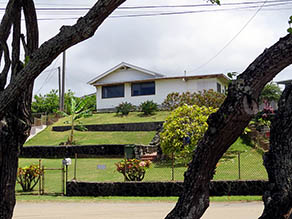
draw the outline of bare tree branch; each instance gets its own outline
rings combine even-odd
[[[35,8],[34,4],[32,0],[25,0],[23,3],[23,10],[25,19],[27,36],[27,48],[28,50],[26,55],[29,56],[31,55],[33,51],[34,51],[38,48],[39,44],[39,35],[38,28],[37,17]]]
[[[12,81],[20,69],[19,67],[20,63],[20,44],[21,26],[21,5],[19,0],[14,6],[15,9],[13,17],[13,30],[12,49],[12,60],[11,79]]]
[[[12,18],[15,11],[14,4],[15,4],[15,0],[10,0],[7,5],[6,10],[1,22],[0,27],[0,47],[1,45],[0,52],[0,63],[1,65],[2,55],[4,50],[4,57],[5,65],[0,76],[0,90],[1,92],[4,88],[6,84],[7,80],[7,76],[11,63],[11,61],[9,57],[9,50],[6,42],[10,33],[11,28],[12,24]]]
[[[236,140],[239,137],[257,109],[257,104],[259,95],[265,84],[271,80],[283,69],[292,63],[292,34],[290,34],[280,40],[270,48],[265,50],[229,87],[228,92],[228,96],[218,111],[210,116],[208,120],[209,127],[204,136],[197,146],[188,169],[185,174],[184,187],[183,192],[175,207],[166,218],[168,219],[179,218],[191,218],[195,219],[201,217],[209,205],[209,187],[210,181],[213,177],[216,166],[219,160],[227,150]]]
[[[0,44],[4,52],[5,65],[0,75],[0,92],[3,91],[7,82],[7,78],[8,74],[11,64],[11,62],[9,54],[9,49],[6,42],[4,42],[0,41]]]
[[[49,66],[56,57],[68,48],[93,36],[97,29],[101,24],[111,13],[114,9],[127,0],[99,0],[84,17],[80,18],[75,25],[71,26],[63,26],[60,31],[61,32],[48,41],[44,43],[32,54],[29,62],[24,68],[7,87],[5,90],[0,93],[0,102],[3,103],[0,107],[0,119],[3,115],[2,113],[6,109],[19,94],[24,90],[23,84],[31,83],[47,66]]]
[[[33,0],[26,0],[24,1],[23,2],[23,10],[25,19],[26,27],[27,39],[27,43],[25,43],[25,39],[24,38],[22,39],[25,49],[25,64],[29,61],[30,57],[30,56],[34,51],[38,49],[39,40],[39,36],[37,18],[36,12]],[[31,109],[32,95],[34,82],[32,82],[27,84],[27,88],[26,92],[23,93],[23,99],[22,103],[19,103],[24,105],[24,107],[19,107],[23,112],[24,117],[28,124],[30,121]]]
[[[6,42],[10,33],[11,28],[12,24],[12,19],[15,9],[14,10],[14,5],[16,1],[17,0],[9,0],[8,4],[7,5],[5,13],[1,21],[0,28],[0,41],[5,42]],[[4,50],[0,49],[0,62],[1,64],[1,60],[3,51]]]

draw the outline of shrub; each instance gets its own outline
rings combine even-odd
[[[146,101],[142,103],[141,102],[139,109],[140,107],[141,113],[142,111],[144,115],[151,115],[158,110],[158,104],[153,102],[151,99],[151,101],[147,100],[149,101]]]
[[[143,161],[136,159],[126,159],[128,160],[123,160],[115,164],[117,167],[117,171],[120,173],[122,173],[127,181],[142,181],[144,178],[146,171],[146,169],[150,167],[151,161]]]
[[[25,192],[32,191],[39,181],[41,174],[42,176],[42,172],[40,169],[38,165],[29,165],[31,166],[20,168],[18,168],[17,177],[17,181],[21,186],[23,191]]]
[[[121,113],[124,116],[128,115],[129,113],[130,112],[135,110],[135,106],[130,103],[126,102],[123,102],[117,106],[116,109],[116,114],[117,114]]]
[[[162,104],[163,109],[168,110],[172,110],[177,109],[175,108],[185,105],[183,104],[192,105],[203,106],[215,108],[219,108],[224,101],[226,96],[224,94],[216,92],[211,89],[209,90],[204,90],[203,92],[199,91],[198,93],[193,92],[195,93],[186,92],[181,94],[177,92],[172,93],[168,94],[166,98]]]
[[[215,112],[216,109],[209,107],[193,105],[194,106],[183,105],[175,110],[167,117],[163,127],[163,131],[160,133],[161,143],[161,147],[164,154],[174,156],[174,158],[179,159],[182,163],[187,164],[191,159],[193,150],[194,150],[199,140],[201,139],[208,127],[207,122],[206,122],[210,114]]]

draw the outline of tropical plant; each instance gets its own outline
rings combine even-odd
[[[59,108],[59,99],[58,90],[57,90],[52,89],[49,93],[44,95],[40,94],[34,96],[34,100],[31,107],[33,113],[37,113],[50,114],[58,112]],[[81,98],[75,97],[73,91],[69,90],[65,93],[64,100],[64,109],[67,114],[71,114],[71,99],[74,98],[77,104],[81,101],[85,101],[86,103],[84,107],[84,111],[86,109],[95,110],[96,108],[96,96],[94,95],[88,96]]]
[[[196,146],[199,140],[201,139],[208,127],[207,121],[208,117],[211,113],[215,113],[216,109],[209,107],[202,106],[200,107],[196,105],[190,106],[186,104],[176,109],[167,117],[165,122],[163,126],[163,130],[160,134],[161,142],[161,147],[164,154],[171,156],[183,163],[186,164],[191,160],[192,153]]]
[[[128,181],[141,181],[144,179],[146,171],[146,169],[150,167],[151,163],[151,161],[143,161],[136,159],[125,159],[115,164],[118,172],[123,174],[127,182]]]
[[[143,112],[144,115],[151,115],[158,110],[158,104],[152,101],[153,100],[149,101],[150,100],[143,102],[142,102],[139,107],[141,112]]]
[[[54,90],[53,88],[48,94],[42,95],[43,94],[36,95],[34,96],[34,100],[32,103],[31,108],[33,113],[42,113],[49,114],[58,112],[59,104],[58,90]]]
[[[262,91],[260,96],[259,98],[261,103],[264,103],[265,105],[269,105],[271,102],[272,101],[278,102],[282,93],[282,92],[279,86],[275,83],[271,82],[272,83],[267,84]]]
[[[71,129],[70,134],[68,140],[65,144],[67,145],[71,145],[75,142],[73,140],[74,134],[74,130],[75,126],[79,126],[78,127],[78,130],[80,130],[82,131],[87,129],[83,126],[81,121],[79,120],[82,118],[88,117],[93,115],[92,114],[91,109],[88,109],[84,110],[84,108],[86,104],[86,99],[81,100],[78,104],[76,102],[74,98],[72,97],[71,96],[71,101],[69,114],[68,114],[64,112],[59,112],[64,116],[69,117],[69,120],[64,123],[70,123]]]
[[[18,168],[17,177],[17,181],[21,186],[23,191],[26,192],[32,191],[39,181],[40,177],[43,173],[39,166],[37,165],[31,165],[26,167],[20,168]]]
[[[125,116],[129,114],[130,112],[135,110],[135,106],[130,103],[126,102],[123,102],[119,104],[116,108],[116,113],[117,115],[120,114],[123,116]]]

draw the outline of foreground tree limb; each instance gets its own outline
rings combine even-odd
[[[71,26],[61,27],[61,32],[38,48],[38,30],[36,13],[33,0],[9,0],[5,14],[0,25],[0,62],[3,58],[3,52],[5,65],[0,75],[0,176],[0,219],[8,219],[12,218],[15,201],[15,184],[16,180],[19,154],[22,147],[29,134],[31,126],[31,106],[32,92],[34,80],[58,55],[68,48],[92,36],[107,16],[125,0],[99,0],[87,14],[85,17],[79,19],[76,25]],[[26,27],[26,40],[22,35],[20,22],[21,20],[21,10],[23,10]],[[11,55],[7,46],[7,41],[11,28],[13,29],[12,50]],[[23,57],[24,63],[21,61],[20,54],[21,41],[24,47],[25,57]],[[11,73],[11,78],[10,83],[6,86],[9,69]]]
[[[5,90],[0,93],[0,119],[2,113],[11,103],[15,97],[21,93],[25,89],[22,85],[26,83],[31,83],[46,67],[50,65],[55,58],[64,51],[70,47],[91,37],[92,37],[97,29],[108,16],[121,4],[127,0],[99,0],[90,10],[84,17],[79,18],[76,24],[72,26],[63,26],[60,31],[56,36],[44,43],[32,54],[29,62],[19,73],[13,82],[9,84]]]
[[[0,218],[12,218],[13,210],[15,203],[15,187],[16,175],[18,164],[18,157],[21,148],[29,134],[31,126],[31,102],[33,86],[33,82],[22,85],[26,88],[19,96],[13,100],[13,104],[10,105],[1,120],[0,125],[0,204]],[[18,0],[12,7],[14,8],[14,15],[12,21],[13,29],[12,56],[11,83],[23,67],[23,63],[20,61],[21,29],[21,11],[24,6],[31,13],[25,17],[28,35],[27,40],[29,42],[34,41],[28,45],[25,45],[25,56],[28,56],[34,52],[38,47],[38,31],[36,14],[34,5],[32,0],[27,0],[23,2]],[[4,71],[7,66],[10,66],[10,59],[7,58],[9,52],[6,47],[5,43],[1,44],[5,57],[5,62]],[[3,89],[6,83],[7,72],[2,72],[1,77]]]
[[[267,170],[269,179],[269,189],[263,194],[263,199],[265,207],[262,215],[259,219],[284,219],[291,218],[292,208],[292,133],[292,85],[288,85],[285,89],[279,101],[278,110],[273,121],[272,121],[271,125],[270,148],[268,152],[264,154],[264,164]]]
[[[209,185],[210,181],[213,177],[216,166],[219,160],[227,150],[236,140],[241,134],[249,122],[253,115],[257,110],[257,104],[259,95],[264,86],[283,69],[292,63],[292,35],[290,34],[285,37],[280,39],[278,42],[268,49],[267,49],[239,76],[237,80],[233,81],[228,90],[228,94],[226,99],[218,111],[210,116],[208,120],[209,127],[203,138],[199,143],[194,152],[193,159],[190,163],[188,169],[185,174],[184,185],[183,191],[174,209],[168,214],[167,219],[181,218],[189,218],[196,219],[201,217],[209,205]]]

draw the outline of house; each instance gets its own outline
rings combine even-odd
[[[128,102],[137,106],[143,102],[148,100],[152,100],[158,104],[162,104],[169,93],[176,92],[182,93],[187,91],[191,92],[195,92],[212,89],[223,94],[227,88],[229,80],[224,74],[216,74],[204,75],[186,76],[168,77],[164,75],[135,66],[128,63],[123,62],[118,65],[103,73],[88,82],[88,84],[96,87],[96,92],[97,110],[102,111],[109,110],[114,108],[123,102]]]

